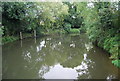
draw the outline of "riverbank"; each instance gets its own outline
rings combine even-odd
[[[96,41],[97,42],[93,42],[93,44],[103,50],[109,54],[109,58],[114,66],[118,67],[119,69],[120,67],[120,59],[117,55],[118,58],[116,61],[116,59],[112,59],[111,57],[111,53],[107,50],[103,47],[105,46],[99,46],[98,42]],[[118,51],[115,52],[120,53]]]
[[[38,37],[44,36],[55,35],[66,34],[79,35],[80,34],[80,30],[78,29],[73,28],[75,29],[70,29],[70,31],[68,32],[62,29],[61,31],[61,29],[57,30],[52,31],[54,30],[49,30],[49,32],[40,32],[42,33],[35,35]],[[17,41],[15,40],[20,40],[20,35],[15,35],[17,36],[12,35],[14,36],[3,36],[2,39],[2,45],[12,42]],[[30,38],[34,38],[34,34],[33,36],[34,33],[22,33],[22,39]]]

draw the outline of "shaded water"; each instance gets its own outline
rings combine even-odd
[[[35,39],[29,38],[31,39],[25,39],[21,41],[18,41],[4,45],[3,46],[3,69],[3,79],[42,79],[40,78],[49,79],[78,79],[76,78],[83,79],[101,79],[118,78],[118,69],[111,64],[111,62],[108,57],[108,54],[106,53],[102,50],[101,49],[94,46],[91,43],[88,39],[86,35],[78,35],[74,36],[70,35],[63,35],[59,36],[51,36],[43,37]]]

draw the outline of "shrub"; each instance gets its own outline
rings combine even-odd
[[[80,30],[78,29],[73,28],[75,29],[70,29],[70,33],[80,33]]]
[[[2,44],[6,44],[7,43],[12,42],[18,39],[17,37],[11,36],[6,36],[2,38]]]
[[[116,66],[120,68],[120,60],[113,60],[112,63]]]
[[[65,23],[64,26],[64,30],[68,33],[69,33],[71,28],[71,24],[69,23]]]

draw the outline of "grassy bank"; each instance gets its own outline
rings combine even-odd
[[[39,34],[37,34],[37,37],[49,35],[54,35],[67,34],[74,34],[74,35],[78,34],[76,35],[80,34],[80,33],[79,29],[77,29],[73,28],[75,29],[70,29],[69,33],[66,31],[62,29],[57,29],[53,31],[54,30],[50,30],[47,32],[42,32]],[[3,36],[2,39],[2,44],[6,44],[12,42],[13,42],[20,39],[20,36],[18,35],[14,36]],[[28,38],[34,37],[33,33],[22,33],[22,35],[23,39]]]
[[[11,36],[3,36],[2,39],[2,45],[12,42],[17,41],[15,40],[20,40],[20,36],[19,35],[13,36],[15,35]],[[23,39],[28,38],[34,36],[30,33],[23,33]]]

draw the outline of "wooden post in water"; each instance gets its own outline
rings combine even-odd
[[[36,37],[36,30],[34,30],[34,37]]]
[[[20,32],[20,39],[22,40],[23,39],[22,36],[22,32]]]

